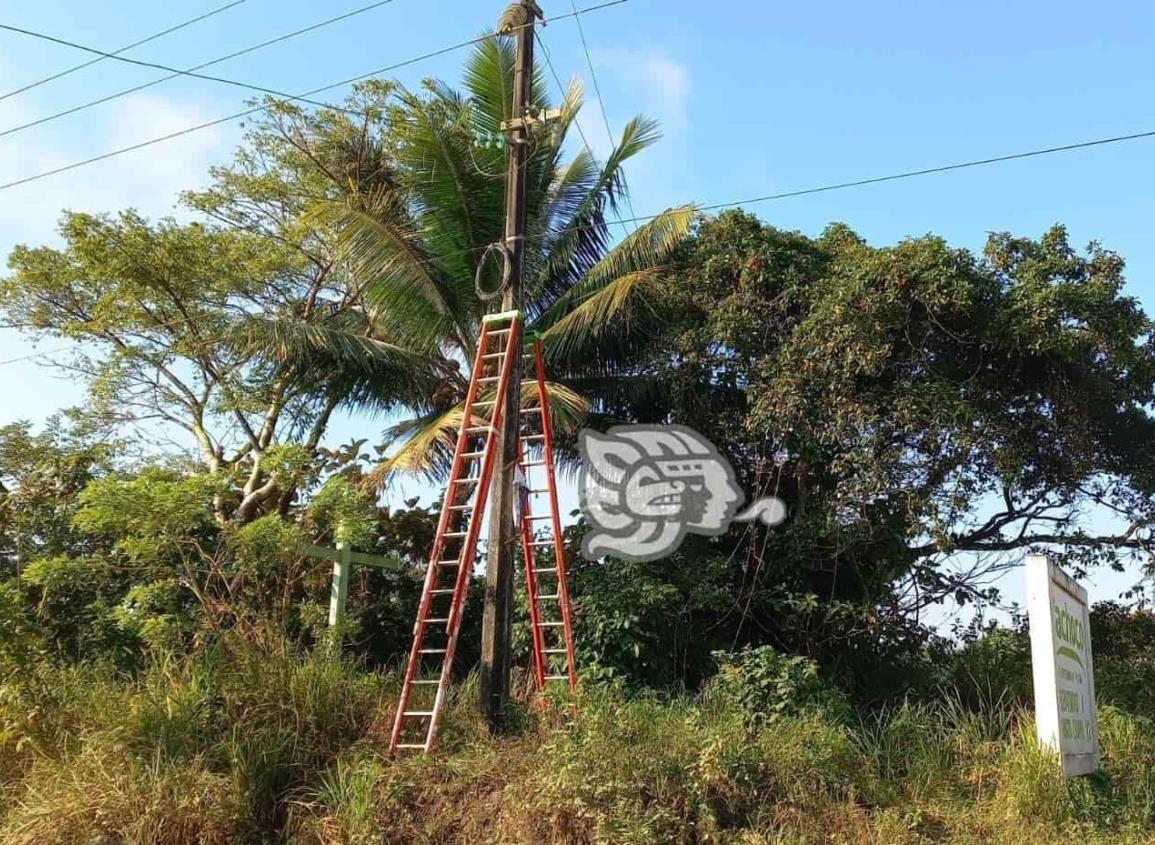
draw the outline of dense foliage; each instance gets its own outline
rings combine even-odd
[[[1150,320],[1123,290],[1122,260],[1096,245],[1079,256],[1060,227],[1035,240],[994,234],[980,257],[930,236],[876,248],[837,224],[816,239],[766,226],[748,214],[733,212],[702,224],[678,256],[658,318],[640,327],[649,337],[607,392],[573,372],[573,388],[596,396],[599,421],[678,422],[701,431],[727,454],[750,498],[773,492],[791,508],[788,524],[768,531],[739,524],[728,535],[650,566],[615,565],[585,575],[610,589],[652,589],[637,606],[672,600],[654,619],[676,619],[677,642],[694,643],[699,655],[735,644],[769,643],[784,651],[805,653],[886,691],[908,686],[901,675],[929,646],[918,623],[926,609],[948,597],[963,603],[994,598],[982,583],[1032,548],[1049,548],[1077,573],[1098,565],[1148,565],[1155,473],[1155,425],[1148,412],[1155,383],[1155,355]],[[704,670],[700,662],[680,675],[693,680]]]

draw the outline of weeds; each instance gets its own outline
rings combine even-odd
[[[942,693],[936,703],[907,703],[857,719],[827,707],[779,708],[771,719],[752,719],[749,700],[738,705],[715,689],[702,698],[628,694],[590,685],[576,703],[511,713],[509,734],[493,737],[475,713],[475,679],[454,688],[438,755],[388,759],[382,751],[396,693],[394,681],[318,655],[278,657],[243,649],[221,649],[194,659],[160,660],[140,678],[126,678],[111,668],[66,669],[41,667],[4,687],[0,697],[0,843],[15,845],[242,843],[282,842],[297,845],[496,842],[571,845],[758,845],[762,843],[1005,843],[1149,843],[1155,835],[1155,725],[1107,706],[1100,716],[1104,768],[1100,777],[1067,782],[1058,774],[1054,757],[1036,744],[1030,715],[1001,699]]]

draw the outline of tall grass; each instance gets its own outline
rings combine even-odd
[[[516,712],[511,733],[492,737],[474,713],[475,680],[454,688],[439,754],[388,759],[383,752],[396,692],[394,681],[318,655],[271,656],[236,647],[189,659],[160,661],[141,677],[126,678],[107,668],[66,669],[39,667],[0,689],[0,842],[4,845],[164,845],[283,842],[298,845],[393,843],[538,843],[638,845],[757,845],[761,843],[1000,843],[1004,845],[1140,843],[1155,842],[1155,725],[1107,706],[1101,713],[1104,771],[1095,778],[1064,782],[1050,753],[1036,745],[1031,715],[998,699],[980,701],[945,692],[935,704],[911,703],[859,718],[805,707],[760,721],[718,697],[628,696],[617,690],[589,687],[576,703]]]

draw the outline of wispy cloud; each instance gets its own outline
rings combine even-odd
[[[690,73],[686,65],[678,61],[659,48],[642,48],[635,50],[601,50],[593,56],[595,64],[608,68],[612,74],[615,86],[629,103],[636,104],[635,110],[660,118],[668,132],[684,131],[689,126],[689,107],[691,90]]]
[[[209,164],[225,155],[236,136],[236,129],[223,124],[4,191],[0,195],[0,252],[6,253],[18,241],[43,241],[50,237],[62,210],[114,211],[131,206],[151,215],[170,212],[179,191],[205,183]],[[210,107],[153,94],[136,94],[110,105],[99,117],[61,121],[0,139],[0,182],[5,183],[209,121],[214,115]],[[0,128],[21,124],[38,116],[16,101],[0,103]]]

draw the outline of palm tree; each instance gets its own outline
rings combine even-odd
[[[357,143],[331,145],[330,156],[345,160],[327,168],[336,189],[315,201],[312,218],[335,232],[352,276],[363,280],[364,319],[320,328],[295,325],[282,317],[261,336],[281,353],[309,357],[312,371],[338,372],[351,401],[390,404],[357,384],[372,384],[374,371],[395,373],[399,363],[409,372],[400,401],[410,413],[385,433],[398,447],[371,475],[380,484],[399,471],[441,476],[452,456],[481,322],[489,304],[475,283],[479,268],[482,291],[498,285],[500,268],[486,258],[486,248],[504,235],[505,150],[475,147],[475,132],[497,133],[510,111],[514,54],[510,39],[495,37],[480,43],[466,63],[464,94],[441,83],[427,82],[419,93],[390,87],[382,137],[375,139],[350,121],[345,134]],[[580,87],[573,83],[564,96],[555,130],[537,136],[527,163],[527,230],[523,304],[527,331],[540,333],[552,369],[565,377],[551,384],[553,411],[560,427],[573,426],[612,384],[628,351],[643,341],[660,315],[665,264],[696,220],[693,206],[668,209],[613,244],[608,220],[625,197],[624,163],[659,139],[656,123],[640,117],[630,121],[603,163],[586,148],[567,159],[562,150],[581,103]],[[551,106],[544,80],[535,76],[532,101],[543,109]],[[593,394],[582,395],[571,387],[579,379],[592,386]]]

